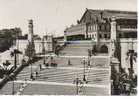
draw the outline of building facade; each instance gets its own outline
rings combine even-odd
[[[97,48],[99,52],[107,53],[111,56],[114,50],[117,50],[118,54],[119,52],[118,58],[121,67],[126,69],[127,73],[130,66],[130,64],[128,59],[126,58],[128,57],[127,53],[132,50],[136,53],[137,53],[137,12],[124,11],[106,10],[98,10],[86,9],[85,13],[83,15],[79,21],[78,20],[77,25],[72,25],[69,27],[65,29],[64,35],[64,39],[65,41],[74,40],[91,40],[95,42],[94,44],[97,44]],[[136,72],[137,63],[134,60],[133,65],[134,71]],[[117,46],[116,48],[114,42],[117,42]]]

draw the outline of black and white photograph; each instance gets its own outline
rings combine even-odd
[[[138,53],[137,48],[138,43],[137,34],[138,13],[137,8],[137,0],[0,0],[0,96],[5,96],[9,95],[14,96],[23,96],[27,95],[31,96],[36,95],[42,95],[49,96],[51,95],[58,96],[62,95],[67,96],[137,96],[137,80],[138,76],[137,65],[137,57]]]

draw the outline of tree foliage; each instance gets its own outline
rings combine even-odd
[[[29,58],[33,58],[35,55],[35,47],[34,43],[29,42],[25,51],[25,55],[29,57]]]
[[[9,49],[13,44],[14,41],[17,37],[22,35],[22,32],[20,28],[14,28],[10,29],[4,29],[0,30],[0,52],[2,52]]]

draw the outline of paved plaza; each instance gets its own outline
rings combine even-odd
[[[96,56],[92,56],[90,60],[90,66],[88,66],[86,62],[85,67],[84,69],[83,59],[88,60],[88,56],[87,49],[89,45],[90,44],[85,44],[78,46],[76,45],[78,44],[69,44],[65,49],[61,51],[61,53],[65,53],[64,55],[60,55],[56,57],[53,58],[53,62],[54,61],[58,64],[56,67],[50,66],[44,66],[43,63],[44,59],[40,60],[37,62],[29,66],[24,68],[17,76],[15,82],[11,81],[6,84],[0,92],[0,94],[5,94],[9,95],[12,94],[13,88],[13,83],[14,85],[14,91],[16,95],[78,95],[110,95],[110,75],[109,56],[107,55],[102,55],[100,54]],[[32,71],[33,77],[34,75],[34,80],[29,79]],[[52,61],[49,56],[46,60],[48,63]],[[80,82],[77,86],[76,82],[76,79],[78,78]],[[86,82],[83,81],[83,78],[85,72]],[[40,64],[42,65],[41,70],[40,68]],[[68,64],[69,59],[70,60],[70,64]],[[81,49],[82,53],[78,50]],[[70,53],[69,49],[70,50],[72,51]],[[37,76],[36,74],[37,71]]]

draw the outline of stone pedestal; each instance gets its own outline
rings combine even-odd
[[[120,72],[119,67],[120,62],[119,62],[117,58],[113,57],[111,59],[111,65],[110,63],[111,67],[111,68],[115,69],[118,74]]]

